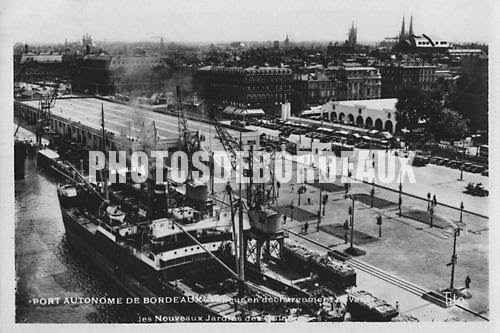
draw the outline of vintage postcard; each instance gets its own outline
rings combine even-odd
[[[0,331],[37,329],[32,324],[80,324],[75,328],[86,330],[86,324],[125,324],[132,329],[166,328],[181,323],[204,323],[249,328],[261,322],[283,330],[303,324],[330,330],[365,330],[367,323],[382,322],[387,330],[410,324],[416,330],[464,323],[493,332],[492,296],[495,267],[490,265],[494,251],[489,199],[496,194],[490,176],[490,145],[495,139],[489,92],[494,86],[490,71],[495,1],[456,1],[234,1],[85,1],[8,2],[2,6],[2,82],[5,162],[2,199],[6,214],[1,224],[9,230],[2,245],[2,298],[12,299],[3,305]]]

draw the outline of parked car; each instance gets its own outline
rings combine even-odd
[[[467,193],[476,196],[482,196],[480,197],[488,196],[489,193],[488,190],[484,189],[484,186],[480,183],[475,184],[473,183],[468,183],[466,187],[465,186],[466,192]]]
[[[435,164],[439,165],[443,165],[447,164],[450,160],[446,158],[442,158]]]
[[[485,169],[481,174],[484,176],[489,176],[489,172],[488,169]]]
[[[472,163],[465,163],[463,167],[463,170],[469,172],[470,172],[473,166]]]
[[[436,163],[439,158],[437,157],[430,157],[429,159],[429,163],[432,164],[436,164]]]
[[[448,160],[444,165],[448,167],[450,167],[455,163],[457,162],[453,160]]]
[[[483,166],[475,165],[475,167],[473,171],[471,172],[478,173],[482,173],[485,169],[485,167]]]

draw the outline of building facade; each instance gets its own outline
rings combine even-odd
[[[436,66],[410,65],[384,65],[377,67],[380,71],[382,79],[382,98],[395,98],[404,87],[415,87],[425,91],[430,90],[435,80]]]
[[[75,56],[59,53],[42,53],[36,54],[31,52],[24,53],[14,61],[14,69],[15,81],[24,82],[53,81],[66,81],[70,79],[71,74],[74,69],[74,64]]]
[[[211,106],[223,106],[232,105],[250,109],[262,109],[267,113],[274,113],[280,110],[280,104],[290,100],[292,91],[292,84],[293,80],[292,71],[286,68],[266,67],[251,67],[247,68],[237,67],[208,66],[197,70],[194,74],[193,83],[195,88],[201,97]]]
[[[381,97],[381,76],[378,69],[373,67],[356,67],[343,67],[339,69],[337,77],[342,83],[343,92],[339,92],[338,95],[344,97],[344,99],[349,100],[376,99]]]
[[[303,102],[304,106],[309,105],[318,105],[323,104],[331,100],[336,100],[336,90],[337,82],[333,79],[323,74],[320,73],[315,75],[306,74],[302,75],[296,75],[294,79],[293,88],[293,94],[295,99],[299,99]]]
[[[396,107],[397,99],[393,98],[391,99],[355,100],[345,101],[336,101],[331,103],[331,110],[327,109],[329,117],[332,121],[339,122],[344,124],[353,125],[369,129],[373,129],[386,131],[390,133],[394,133],[397,127],[396,114]]]
[[[158,74],[158,69],[164,66],[162,60],[157,56],[131,56],[91,55],[86,55],[78,59],[78,69],[76,74],[73,78],[73,83],[74,89],[81,91],[86,91],[97,94],[103,95],[119,93],[130,93],[135,90],[144,91],[151,90],[155,91],[162,88],[161,78]]]

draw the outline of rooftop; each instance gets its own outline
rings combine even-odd
[[[365,107],[369,109],[378,110],[388,109],[389,110],[395,110],[396,108],[395,106],[397,102],[397,98],[390,98],[388,99],[380,99],[360,100],[335,101],[334,104],[349,106],[356,106]]]

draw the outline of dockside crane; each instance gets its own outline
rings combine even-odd
[[[182,100],[180,86],[176,86],[177,102],[177,107],[178,123],[179,131],[180,145],[181,149],[185,151],[188,156],[188,181],[192,181],[192,156],[195,152],[200,150],[201,146],[200,140],[200,136],[198,131],[190,131],[188,125],[186,118],[182,109]]]
[[[55,105],[58,93],[59,87],[59,82],[57,82],[52,91],[48,95],[40,97],[40,115],[38,119],[36,134],[36,140],[38,145],[41,145],[41,141],[43,134],[50,133],[51,127],[50,129],[51,123],[50,124],[51,116],[51,110]]]
[[[256,267],[260,268],[261,260],[260,255],[264,244],[266,244],[267,254],[271,254],[271,248],[278,249],[281,251],[285,235],[281,227],[281,214],[272,209],[266,208],[270,203],[272,196],[274,199],[274,162],[272,167],[270,172],[271,178],[270,182],[266,181],[262,182],[263,174],[260,175],[261,181],[254,184],[253,175],[255,162],[262,163],[254,155],[253,146],[250,146],[247,158],[240,159],[237,152],[242,154],[242,150],[241,130],[239,143],[228,133],[227,129],[220,124],[212,111],[210,114],[211,123],[215,128],[222,144],[231,161],[232,168],[235,172],[248,178],[246,202],[247,208],[244,204],[242,196],[242,179],[240,179],[239,186],[239,197],[234,200],[231,185],[229,183],[226,187],[226,191],[229,196],[229,200],[231,206],[233,226],[235,213],[233,207],[237,208],[239,215],[238,236],[238,243],[239,255],[237,259],[239,268],[240,279],[244,281],[244,264],[247,254],[254,253],[248,257],[252,256]],[[243,225],[243,214],[244,210],[248,215],[251,227],[246,237],[244,236]],[[274,161],[275,151],[271,152],[271,159]],[[237,163],[239,158],[239,168]]]

